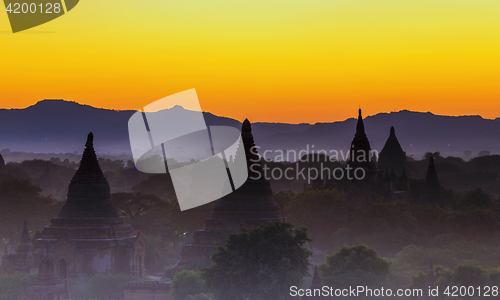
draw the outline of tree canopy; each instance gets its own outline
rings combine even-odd
[[[214,253],[211,258],[212,265],[202,269],[207,286],[218,300],[239,300],[250,299],[255,300],[286,299],[290,297],[288,291],[291,285],[300,286],[309,266],[309,258],[313,253],[307,249],[306,244],[309,240],[307,236],[307,229],[294,229],[290,223],[271,222],[266,225],[248,231],[244,230],[240,233],[230,235],[225,245],[218,247],[218,252]]]
[[[389,273],[390,262],[381,258],[375,250],[365,245],[360,244],[355,246],[343,246],[334,254],[326,256],[326,263],[319,266],[319,271],[323,278],[323,282],[331,286],[342,287],[352,285],[372,285],[382,282]]]

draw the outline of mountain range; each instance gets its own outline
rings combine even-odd
[[[43,100],[32,106],[22,109],[0,109],[0,149],[39,153],[63,153],[83,150],[87,134],[92,131],[95,137],[94,144],[98,153],[117,154],[131,154],[128,136],[128,120],[135,111],[102,109],[63,100]],[[444,155],[462,156],[463,150],[471,150],[474,155],[483,150],[487,150],[493,153],[500,153],[500,118],[492,120],[476,116],[446,116],[403,110],[398,112],[382,113],[366,117],[364,121],[366,133],[373,149],[380,151],[389,135],[390,127],[394,126],[400,143],[406,153],[420,159],[425,152],[434,152],[439,151]],[[304,124],[270,123],[257,122],[252,124],[255,141],[261,148],[261,153],[265,150],[287,150],[318,149],[344,151],[348,150],[356,129],[356,118],[351,118],[346,120],[328,123]],[[241,128],[241,122],[227,117],[217,116],[208,112],[203,112],[207,125],[223,125]],[[170,109],[174,113],[179,115],[193,113],[177,106]],[[357,117],[357,110],[353,110],[353,117]]]

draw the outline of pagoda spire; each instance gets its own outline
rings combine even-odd
[[[257,151],[252,132],[252,127],[250,121],[247,119],[245,119],[242,125],[242,133],[241,133],[243,145],[245,153],[248,171],[248,178],[256,178],[261,176],[261,166],[259,161],[259,157]]]
[[[314,273],[312,281],[311,288],[320,288],[322,287],[322,283],[320,275],[318,270],[318,266],[316,265],[314,268]]]
[[[93,133],[89,132],[79,167],[71,181],[68,188],[68,197],[66,202],[59,214],[59,217],[68,218],[107,217],[114,218],[119,217],[118,213],[112,205],[110,201],[110,187],[100,167],[93,145]]]
[[[426,176],[423,184],[421,190],[421,195],[418,201],[421,204],[429,203],[433,203],[442,206],[450,206],[448,201],[446,200],[443,186],[440,184],[434,162],[434,158],[431,156],[429,160],[429,163]]]
[[[245,152],[245,154],[247,158],[247,162],[254,162],[259,159],[257,153],[256,147],[253,136],[252,131],[252,127],[250,121],[247,119],[245,119],[242,125],[242,138],[244,146]]]
[[[22,233],[20,237],[20,243],[30,243],[31,241],[31,240],[27,226],[27,220],[24,220],[24,223]]]
[[[101,182],[107,182],[99,165],[98,161],[93,145],[93,134],[91,131],[88,135],[84,150],[78,171],[75,174],[72,180],[72,183],[76,182],[80,183]]]
[[[360,108],[358,111],[358,119],[357,123],[356,132],[355,136],[362,137],[366,137],[364,124],[362,116],[362,111]]]
[[[437,187],[441,187],[441,185],[439,181],[434,161],[434,158],[431,156],[429,160],[428,168],[427,171],[424,183],[424,186],[432,187],[436,188]]]
[[[22,233],[18,244],[15,250],[17,252],[15,253],[20,253],[27,254],[33,247],[27,225],[27,220],[24,220],[24,223]]]

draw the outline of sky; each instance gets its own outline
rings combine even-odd
[[[12,34],[6,12],[0,12],[0,108],[25,108],[43,99],[64,99],[103,108],[137,110],[154,101],[175,93],[195,87],[203,110],[240,120],[298,123],[330,122],[355,117],[359,106],[365,115],[406,109],[448,115],[480,115],[486,118],[500,118],[500,1],[494,0],[235,0],[82,0],[74,9],[58,19],[23,32]]]

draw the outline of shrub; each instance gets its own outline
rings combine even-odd
[[[318,268],[323,278],[324,283],[332,286],[367,285],[372,285],[382,282],[389,273],[390,262],[383,259],[379,256],[375,250],[365,245],[360,244],[355,246],[343,246],[334,254],[326,256],[327,261]]]
[[[36,275],[29,274],[23,273],[16,273],[12,275],[4,275],[0,276],[0,300],[16,300],[18,296],[24,292],[32,283],[36,277]]]

